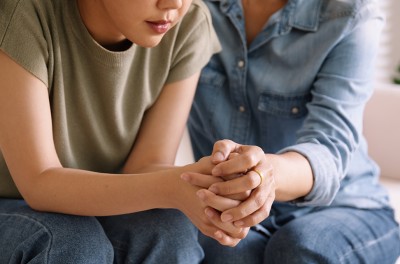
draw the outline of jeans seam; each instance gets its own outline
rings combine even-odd
[[[344,260],[348,258],[346,257],[357,251],[365,249],[373,246],[377,244],[381,241],[386,239],[394,234],[394,233],[399,232],[399,228],[397,227],[392,230],[384,235],[374,240],[370,241],[368,241],[359,246],[352,248],[353,249],[344,254],[339,258],[340,263],[344,263]]]

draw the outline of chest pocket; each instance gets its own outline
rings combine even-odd
[[[311,99],[311,94],[297,95],[281,95],[264,93],[260,95],[258,103],[258,118],[260,122],[259,126],[261,138],[261,142],[265,149],[273,153],[296,143],[297,137],[297,132],[301,127],[308,112],[306,105]]]
[[[265,93],[260,95],[258,106],[258,110],[259,110],[269,115],[285,118],[300,118],[305,116],[308,112],[306,105],[311,99],[311,94],[300,95],[288,96],[286,95],[268,94]]]

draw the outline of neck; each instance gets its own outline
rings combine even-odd
[[[288,0],[242,0],[243,11],[245,19],[245,23],[247,40],[248,46],[252,42],[257,35],[261,32],[264,26],[268,21],[272,14],[273,14],[284,6],[285,6]]]
[[[93,1],[77,0],[80,15],[84,24],[94,40],[104,47],[108,49],[115,50],[126,49],[128,44],[131,45],[131,44],[114,26],[111,22],[112,21],[105,9],[103,5],[98,1]]]

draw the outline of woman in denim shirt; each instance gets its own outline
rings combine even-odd
[[[197,195],[210,207],[204,213],[213,221],[232,222],[246,232],[252,227],[245,238],[223,229],[215,233],[213,239],[203,236],[201,242],[206,254],[206,263],[393,263],[399,254],[400,248],[399,229],[388,201],[387,193],[378,183],[379,169],[367,154],[367,145],[362,133],[363,110],[373,91],[372,84],[374,59],[378,50],[379,36],[384,23],[376,1],[362,0],[254,0],[205,0],[213,16],[213,22],[223,48],[221,53],[214,55],[202,73],[189,120],[189,129],[196,159],[212,153],[216,163],[222,162],[213,169],[213,176],[225,176],[239,173],[242,177],[211,184],[211,176],[188,173],[183,178],[192,184],[204,187]]]

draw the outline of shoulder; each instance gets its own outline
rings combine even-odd
[[[175,33],[170,34],[170,37],[175,34],[175,37],[180,38],[186,39],[191,38],[199,39],[200,38],[204,39],[208,36],[215,34],[213,29],[211,16],[209,10],[205,4],[200,0],[193,0],[193,1],[186,15],[182,19],[175,27],[173,30]]]
[[[0,49],[16,62],[41,80],[47,84],[47,64],[49,56],[48,44],[51,42],[50,35],[51,30],[55,27],[54,2],[60,2],[62,1],[42,0],[0,0]]]
[[[43,23],[49,15],[48,13],[53,10],[53,2],[48,0],[0,0],[0,30],[5,30],[11,22],[16,24],[23,23],[33,23],[36,21]]]
[[[188,13],[192,12],[197,13],[201,13],[209,16],[209,13],[207,5],[202,1],[200,0],[193,0],[190,8],[189,9]]]
[[[51,7],[53,4],[53,2],[48,0],[1,0],[0,3],[0,12],[2,15],[0,19],[2,21],[6,20],[5,19],[4,15],[8,15],[8,17],[12,16],[16,14],[24,12],[27,13],[31,13],[31,15],[35,15],[31,12],[38,11],[40,15],[41,10],[45,10],[47,7]]]
[[[202,23],[206,22],[211,24],[211,16],[208,8],[204,2],[200,0],[193,0],[191,5],[186,15],[182,21],[186,23],[192,21],[192,22],[196,21]]]

